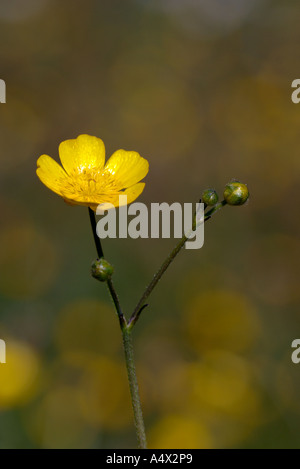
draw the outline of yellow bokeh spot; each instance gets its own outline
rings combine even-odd
[[[152,411],[160,411],[164,413],[169,412],[173,412],[184,407],[186,400],[189,396],[191,384],[188,373],[188,363],[184,362],[174,363],[170,362],[168,363],[164,361],[162,367],[159,366],[155,369],[150,370],[146,367],[140,367],[139,374],[140,389],[143,402],[143,408],[145,415]]]
[[[39,358],[32,348],[25,344],[11,339],[6,339],[6,363],[0,365],[0,409],[13,407],[24,404],[34,396],[37,389],[40,366]]]
[[[80,408],[86,420],[89,424],[98,428],[113,429],[119,429],[132,423],[132,412],[129,393],[129,389],[124,365],[110,359],[98,356],[86,363],[86,367],[80,383]]]
[[[38,443],[39,447],[53,449],[74,449],[91,447],[96,437],[96,431],[88,426],[80,410],[80,391],[74,386],[61,384],[50,389],[40,402],[32,409],[26,420],[26,427],[33,440]]]
[[[89,299],[83,299],[68,304],[60,312],[56,325],[55,339],[59,350],[64,353],[75,351],[99,352],[112,353],[118,351],[121,345],[118,324],[113,309],[103,302]]]
[[[109,359],[96,353],[85,351],[70,351],[60,357],[49,370],[49,386],[45,394],[39,401],[34,403],[26,419],[26,426],[31,436],[40,446],[50,448],[83,448],[93,446],[93,440],[103,432],[110,431],[117,431],[133,425],[133,416],[128,385],[124,363]]]
[[[194,349],[202,354],[203,351],[218,348],[235,352],[239,352],[249,349],[253,344],[259,335],[261,326],[257,314],[246,297],[234,291],[224,290],[212,290],[199,294],[193,298],[187,306],[187,310],[184,315],[184,320],[190,342]]]
[[[33,226],[24,222],[23,224],[8,227],[0,232],[0,245],[6,247],[0,251],[0,290],[5,296],[12,297],[30,298],[43,293],[51,284],[54,279],[57,269],[58,259],[55,248],[51,240],[41,233]]]
[[[160,449],[209,449],[213,447],[212,437],[208,428],[199,421],[198,421],[192,417],[172,414],[163,418],[150,429],[148,438],[149,448]]]
[[[229,415],[238,421],[251,424],[260,422],[263,417],[261,393],[255,383],[253,368],[242,358],[225,351],[215,350],[206,354],[201,362],[191,365],[189,370],[190,394],[188,401],[188,405],[191,409],[210,410],[216,413]]]

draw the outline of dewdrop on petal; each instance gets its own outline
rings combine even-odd
[[[114,269],[112,265],[107,262],[104,258],[100,258],[102,259],[96,259],[92,264],[91,269],[91,273],[93,277],[102,282],[109,280],[114,271]]]

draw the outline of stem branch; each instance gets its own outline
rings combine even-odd
[[[150,282],[136,306],[132,314],[128,323],[128,328],[132,328],[138,319],[141,311],[147,299],[169,266],[183,247],[188,238],[184,236],[177,245],[172,251],[163,263]]]
[[[154,276],[149,284],[146,288],[135,308],[128,322],[128,328],[130,329],[134,326],[138,319],[147,299],[161,278],[172,262],[181,250],[188,239],[189,235],[188,236],[184,235],[179,242],[166,259],[161,266]],[[225,205],[227,204],[225,200],[216,205],[205,214],[204,221],[205,222],[209,220],[213,214]],[[195,230],[196,226],[196,218],[195,216],[192,229]]]
[[[110,277],[106,282],[119,319],[120,327],[122,332],[123,344],[126,366],[129,384],[136,431],[137,438],[139,447],[143,449],[147,447],[146,440],[145,427],[143,418],[140,398],[135,366],[131,333],[130,329],[128,328],[126,319],[122,311],[119,299],[111,279]],[[100,239],[97,235],[96,230],[96,223],[95,214],[89,207],[89,213],[94,239],[99,258],[103,257],[103,252]]]
[[[122,311],[120,304],[119,299],[115,290],[113,283],[111,279],[108,279],[106,283],[108,288],[118,316],[121,329],[127,326],[126,319]]]

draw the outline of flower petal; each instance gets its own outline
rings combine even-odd
[[[127,204],[129,204],[131,203],[138,198],[143,191],[145,186],[145,183],[137,183],[124,191],[123,193],[122,191],[122,195],[127,195]]]
[[[104,170],[109,172],[113,175],[115,179],[116,185],[119,189],[124,189],[134,185],[145,177],[148,172],[149,168],[149,164],[147,160],[141,157],[138,152],[132,151],[127,151],[120,149],[113,153],[113,154],[109,159],[106,164]]]
[[[103,141],[99,138],[84,134],[79,136],[75,139],[70,139],[62,142],[59,146],[59,155],[63,166],[68,174],[74,173],[82,173],[86,170],[91,170],[102,171],[105,161],[105,147]]]
[[[119,193],[114,195],[110,195],[109,203],[103,201],[98,203],[99,204],[91,203],[90,202],[89,207],[96,212],[98,205],[101,204],[101,209],[106,210],[111,209],[111,203],[115,207],[123,206],[131,203],[138,198],[143,191],[146,183],[138,183],[123,191],[119,192]],[[123,196],[126,195],[128,200],[122,200],[122,197],[120,201],[119,196]]]
[[[53,159],[47,155],[43,155],[38,158],[37,163],[37,168],[36,173],[39,178],[46,186],[57,194],[62,195],[62,189],[68,178],[68,176],[62,167]]]

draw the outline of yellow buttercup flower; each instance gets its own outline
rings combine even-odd
[[[74,139],[63,141],[59,146],[59,154],[62,166],[49,156],[45,155],[40,156],[37,162],[37,174],[40,180],[50,189],[62,197],[67,202],[71,204],[88,206],[95,211],[99,204],[109,203],[119,207],[119,195],[127,195],[127,203],[133,202],[143,191],[145,184],[140,182],[146,175],[149,169],[149,162],[134,151],[116,150],[105,165],[105,147],[102,139],[84,134]]]

